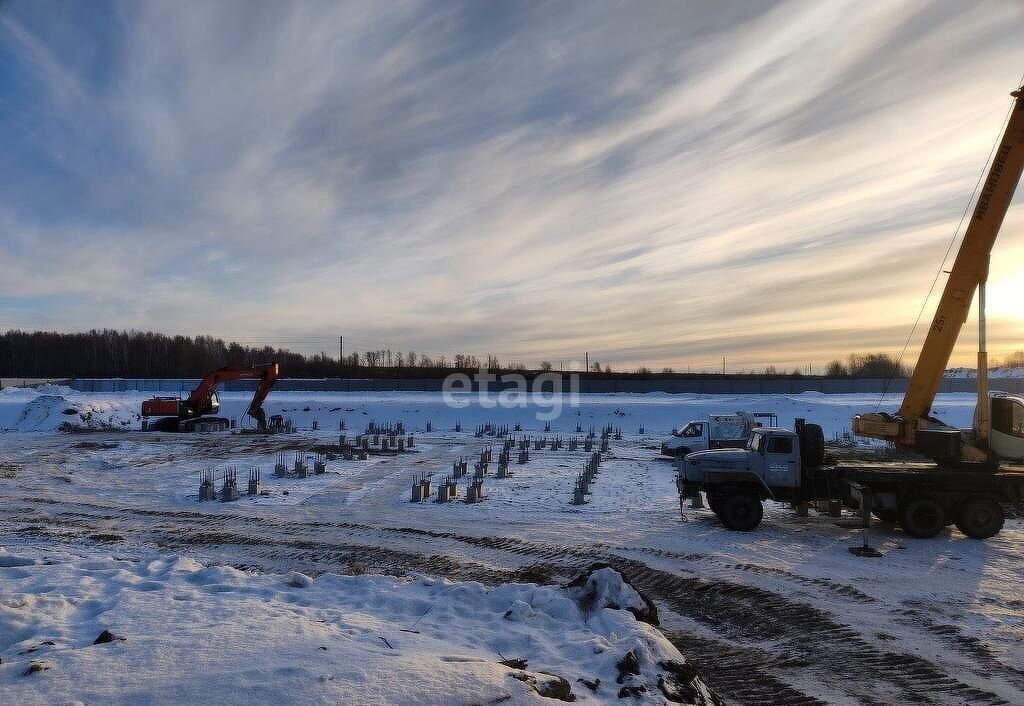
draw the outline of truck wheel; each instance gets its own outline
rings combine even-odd
[[[941,505],[934,499],[927,497],[912,498],[901,507],[899,513],[899,519],[900,525],[906,533],[915,538],[928,538],[933,537],[940,533],[945,526],[945,515]]]
[[[824,462],[824,449],[825,447],[823,431],[821,426],[816,424],[805,424],[802,432],[800,436],[801,452],[802,459],[806,465],[819,466]]]
[[[706,493],[707,505],[710,510],[717,515],[719,514],[721,502],[720,501],[719,496],[711,493]]]
[[[750,494],[739,494],[726,497],[721,503],[717,514],[728,529],[739,531],[751,531],[759,525],[763,516],[763,507],[759,498]]]
[[[956,523],[957,528],[967,536],[976,539],[986,539],[995,535],[1002,529],[1004,522],[1004,515],[1002,507],[992,497],[979,495],[968,498],[961,506]]]

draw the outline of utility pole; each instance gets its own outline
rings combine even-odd
[[[589,352],[585,352],[585,372],[589,372],[590,368],[589,361]]]
[[[343,336],[339,336],[339,364],[343,364],[344,357],[343,354]]]

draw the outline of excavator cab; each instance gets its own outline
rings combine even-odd
[[[214,415],[218,413],[220,408],[220,403],[219,398],[215,390],[210,391],[209,403],[206,408],[200,412],[204,415]]]
[[[1011,460],[1024,460],[1024,398],[1007,395],[991,396],[991,423],[989,443],[991,449],[1001,458]]]

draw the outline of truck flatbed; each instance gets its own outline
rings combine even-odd
[[[823,466],[822,470],[830,470],[838,472],[851,473],[859,472],[882,475],[888,473],[898,474],[902,477],[911,474],[953,474],[959,476],[981,476],[1017,478],[1024,477],[1024,465],[1018,464],[1003,464],[996,470],[980,468],[957,468],[938,465],[934,463],[910,461],[851,461],[845,460],[840,463]]]

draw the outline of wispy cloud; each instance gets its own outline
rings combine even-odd
[[[1024,9],[1016,4],[788,2],[765,4],[597,3],[203,3],[185,11],[176,3],[106,4],[90,22],[48,3],[7,3],[0,11],[0,128],[12,148],[0,156],[6,190],[0,195],[0,328],[119,326],[209,333],[320,350],[342,332],[356,345],[499,354],[520,359],[598,357],[611,363],[711,367],[724,355],[738,367],[819,364],[855,349],[899,350],[1008,106],[1006,95],[1024,70]],[[1024,297],[1008,259],[1024,218],[1013,211],[993,271],[992,293]],[[993,348],[1023,348],[1021,314],[993,303]]]

